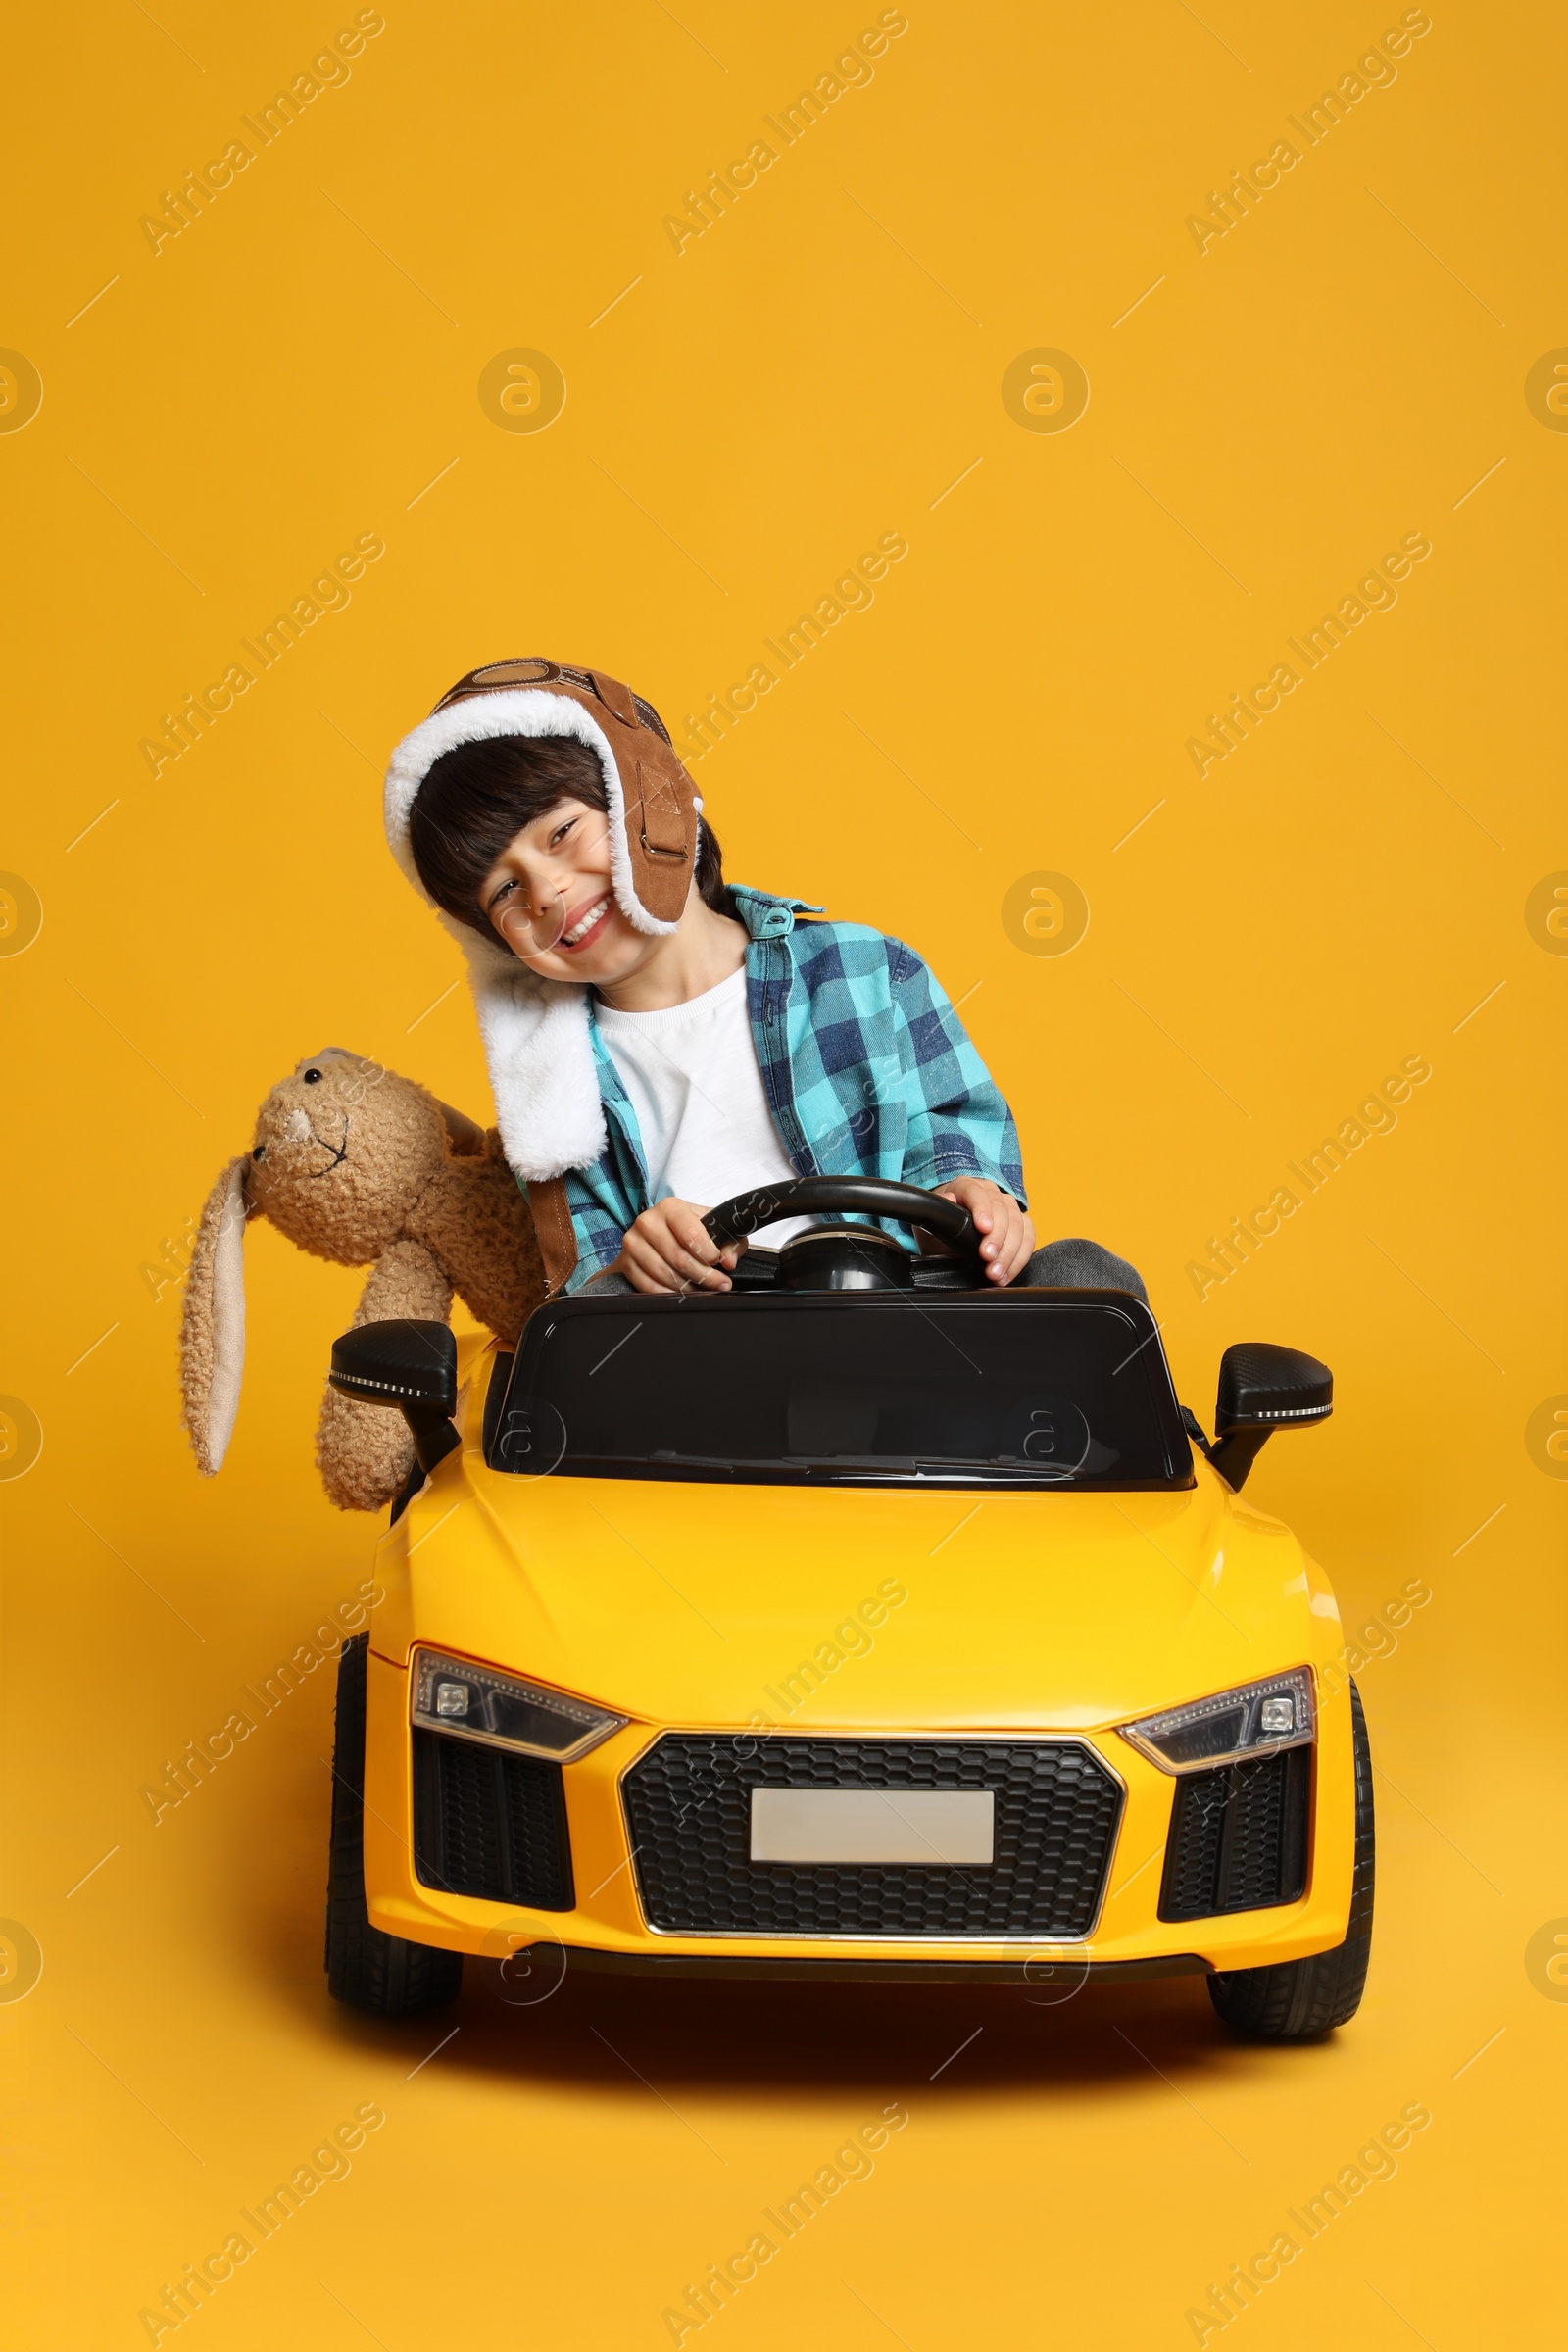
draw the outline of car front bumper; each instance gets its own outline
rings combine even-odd
[[[1113,1978],[1253,1967],[1304,1957],[1342,1942],[1348,1918],[1353,1851],[1353,1771],[1348,1691],[1321,1692],[1308,1815],[1304,1891],[1298,1900],[1208,1917],[1160,1920],[1163,1868],[1177,1781],[1146,1760],[1109,1726],[1056,1734],[1049,1724],[974,1734],[1008,1740],[1070,1738],[1087,1745],[1126,1790],[1097,1918],[1080,1937],[677,1934],[651,1928],[644,1914],[622,1798],[621,1780],[663,1733],[693,1728],[634,1721],[562,1773],[573,1892],[570,1909],[545,1909],[448,1892],[420,1881],[416,1866],[408,1672],[372,1651],[368,1661],[364,1873],[371,1924],[403,1938],[503,1961],[531,1949],[563,1952],[568,1965],[652,1974],[889,1982],[985,1980],[1065,1988],[1066,1975]],[[861,1727],[812,1723],[811,1737],[856,1739]]]

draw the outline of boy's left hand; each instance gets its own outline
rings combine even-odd
[[[969,1177],[937,1187],[937,1195],[967,1208],[982,1238],[980,1251],[988,1281],[1001,1287],[1010,1284],[1026,1266],[1036,1248],[1033,1221],[1010,1195],[988,1180]]]

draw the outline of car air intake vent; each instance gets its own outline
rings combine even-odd
[[[1122,1787],[1088,1746],[1066,1741],[762,1740],[670,1734],[662,1738],[623,1778],[624,1806],[644,1914],[653,1929],[688,1935],[866,1938],[1083,1938],[1098,1916],[1123,1804]],[[994,1797],[994,1861],[986,1865],[754,1862],[751,1858],[751,1791],[755,1788],[990,1791]]]
[[[415,1866],[419,1882],[443,1891],[550,1910],[570,1910],[574,1900],[561,1766],[416,1727],[414,1733]]]
[[[1180,1777],[1177,1782],[1159,1907],[1161,1921],[1178,1921],[1280,1905],[1299,1899],[1305,1886],[1311,1748],[1301,1747],[1256,1760]]]

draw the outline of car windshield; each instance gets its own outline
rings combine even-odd
[[[1036,1490],[1191,1485],[1192,1460],[1153,1319],[1141,1300],[1017,1294],[817,1295],[574,1299],[540,1309],[530,1320],[508,1386],[499,1378],[485,1437],[491,1466],[522,1475],[634,1476],[769,1483],[1009,1486]]]

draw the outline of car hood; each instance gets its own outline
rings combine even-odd
[[[468,1446],[445,1463],[382,1545],[383,1602],[372,1619],[374,1647],[401,1664],[416,1641],[529,1675],[640,1720],[704,1728],[765,1722],[798,1731],[851,1728],[1095,1728],[1331,1652],[1338,1616],[1327,1583],[1287,1527],[1239,1501],[1204,1462],[1189,1492],[987,1494],[499,1476]]]

